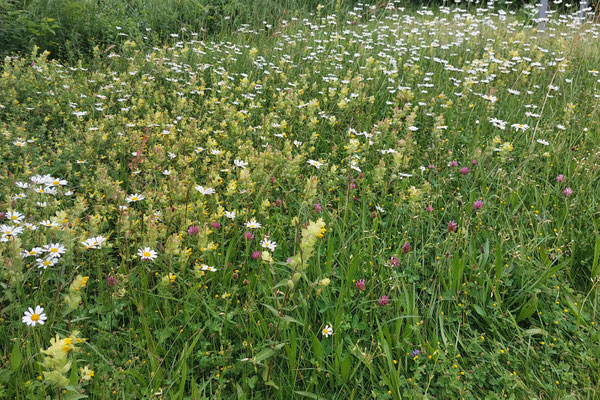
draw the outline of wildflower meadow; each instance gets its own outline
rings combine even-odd
[[[572,9],[549,14],[542,32],[537,23],[535,5],[510,10],[493,3],[466,6],[406,7],[400,1],[335,10],[318,6],[299,15],[283,15],[273,24],[240,24],[225,35],[179,29],[157,42],[121,34],[115,21],[115,45],[92,46],[84,58],[57,58],[41,47],[5,57],[0,71],[0,399],[526,399],[594,399],[600,392],[600,25]]]

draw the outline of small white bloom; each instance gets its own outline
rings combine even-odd
[[[308,164],[317,168],[318,170],[323,164],[323,163],[310,159],[307,162]]]
[[[270,241],[269,239],[265,238],[264,237],[260,245],[264,248],[267,248],[272,251],[275,251],[275,249],[277,246],[275,241]]]
[[[44,312],[44,308],[38,305],[34,309],[30,307],[24,314],[22,318],[22,322],[27,324],[29,326],[34,326],[37,324],[43,325],[47,318],[46,314]]]
[[[129,203],[140,201],[146,199],[144,198],[146,197],[141,194],[136,193],[131,195],[126,198],[126,201]]]
[[[246,227],[252,229],[256,229],[261,228],[262,225],[255,220],[253,218],[253,220],[246,222]]]
[[[216,193],[215,189],[208,187],[206,188],[202,186],[198,185],[194,187],[196,188],[195,189],[201,193],[203,195],[210,195]]]
[[[145,248],[138,249],[138,251],[137,255],[143,260],[153,260],[157,258],[157,252],[149,247],[145,247]]]

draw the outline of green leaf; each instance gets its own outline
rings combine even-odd
[[[276,317],[278,318],[280,316],[278,311],[273,307],[267,304],[263,303],[260,303],[264,306]]]
[[[20,348],[19,342],[15,342],[12,349],[10,358],[11,370],[14,371],[18,370],[22,360],[22,354]]]
[[[273,380],[270,380],[265,382],[265,385],[274,387],[275,389],[279,389],[279,386],[275,384]]]
[[[517,318],[517,323],[522,321],[528,318],[537,310],[538,300],[537,295],[535,295],[529,299],[521,308]]]
[[[295,391],[295,393],[301,396],[306,397],[313,399],[319,399],[319,396],[313,393],[308,392],[304,391]]]
[[[253,362],[256,363],[263,361],[269,358],[275,354],[275,350],[271,348],[266,348],[262,350],[255,356],[252,359]]]
[[[544,330],[540,328],[531,328],[533,329],[528,329],[523,332],[523,334],[531,336],[536,335],[547,335],[547,332]]]
[[[312,344],[313,350],[315,357],[320,362],[323,358],[324,351],[321,343],[318,339],[314,334],[311,334]]]
[[[283,320],[289,323],[296,323],[300,325],[300,326],[304,326],[303,323],[296,319],[290,316],[287,315],[283,317]]]
[[[138,372],[134,370],[123,370],[122,373],[129,375],[135,378],[139,382],[142,387],[146,387],[148,384],[146,379]]]
[[[352,356],[348,353],[345,358],[343,360],[341,366],[341,375],[343,380],[347,380],[352,366]]]
[[[597,235],[596,238],[594,250],[594,257],[592,262],[591,275],[591,279],[593,280],[597,278],[600,273],[600,235]]]

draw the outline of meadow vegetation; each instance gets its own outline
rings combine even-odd
[[[488,8],[403,9],[392,4],[382,7],[354,6],[340,15],[315,6],[308,15],[279,20],[275,25],[247,24],[223,39],[187,29],[171,31],[152,46],[117,33],[115,48],[92,46],[81,61],[60,61],[39,50],[5,58],[0,71],[0,346],[0,398],[15,399],[210,399],[317,398],[340,399],[464,398],[468,399],[595,398],[599,389],[600,163],[600,28],[568,14],[553,16],[542,34],[523,16],[532,10],[509,12]],[[106,21],[117,32],[117,21]]]

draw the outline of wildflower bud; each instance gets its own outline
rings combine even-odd
[[[275,177],[271,177],[270,182],[273,184],[275,184],[276,180]]]
[[[378,301],[381,306],[384,306],[388,304],[389,302],[388,296],[384,295],[382,295]]]
[[[378,212],[374,211],[372,213],[372,218],[376,218],[377,217],[377,213]]]
[[[295,283],[294,285],[293,279],[292,281],[291,279],[287,281],[287,285],[290,290],[293,289],[294,289]]]
[[[395,256],[391,258],[390,263],[393,267],[398,267],[399,265],[399,261],[398,257]]]
[[[355,288],[360,291],[364,291],[366,286],[365,281],[364,279],[361,279],[357,281],[355,285]]]
[[[408,242],[404,242],[406,243],[402,246],[402,250],[403,254],[405,254],[409,252],[410,250],[410,244]]]
[[[281,207],[283,203],[283,201],[279,198],[277,198],[274,203],[275,206],[277,207]]]
[[[5,220],[6,218],[6,214],[4,212],[0,212],[0,220]]]
[[[302,275],[300,274],[302,273],[297,272],[291,277],[293,278],[291,278],[294,283],[297,283],[300,279]]]
[[[573,194],[573,190],[569,187],[566,188],[562,191],[564,192],[562,192],[565,197],[568,197],[572,195]]]
[[[426,208],[426,210],[429,214],[430,213],[433,211],[433,207],[430,205],[429,204]]]
[[[217,222],[213,221],[210,226],[211,226],[211,228],[215,229],[219,229],[221,226],[221,224]]]
[[[246,279],[244,279],[243,284],[245,286],[249,284],[249,281]]]
[[[556,177],[556,179],[557,183],[561,183],[564,179],[564,175],[560,174]]]
[[[456,232],[457,228],[457,223],[454,221],[450,221],[447,226],[448,232]]]
[[[111,275],[107,277],[107,284],[109,287],[113,287],[117,285],[118,283],[118,282],[117,278],[112,275]]]
[[[236,280],[237,278],[238,280],[239,274],[236,272],[234,272],[232,275],[232,279]]]
[[[199,232],[199,227],[195,225],[191,225],[188,229],[188,234],[191,236],[197,235]]]
[[[255,259],[255,260],[260,258],[261,256],[261,252],[259,251],[254,251],[252,254],[252,258]]]
[[[246,240],[250,240],[254,239],[254,238],[253,234],[249,231],[247,231],[246,233],[245,231],[244,237]]]
[[[452,167],[456,167],[458,166],[458,162],[455,160],[454,160],[448,165]]]
[[[465,175],[469,174],[469,170],[468,167],[463,167],[460,171],[461,174]]]
[[[478,164],[478,160],[474,159],[472,161],[472,165],[475,166]]]
[[[480,200],[478,200],[474,202],[473,207],[476,210],[478,210],[482,208],[483,204],[484,203]]]
[[[325,278],[321,280],[318,283],[319,286],[324,287],[328,286],[330,283],[331,282],[329,278]]]
[[[322,207],[321,204],[317,203],[316,205],[315,203],[314,210],[316,213],[320,213],[322,211]]]
[[[350,189],[352,190],[356,188],[356,184],[353,182],[351,182],[350,185]]]

